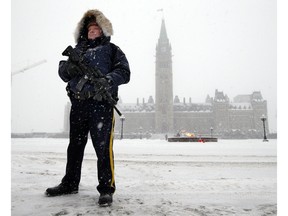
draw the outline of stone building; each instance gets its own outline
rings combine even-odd
[[[172,132],[166,126],[158,128],[156,122],[157,117],[156,104],[151,95],[147,102],[143,99],[141,103],[137,99],[137,103],[133,104],[119,104],[118,106],[125,116],[124,131],[127,137],[132,135],[137,136],[148,134],[155,134],[159,133],[172,135],[182,130],[192,133],[198,136],[209,136],[212,134],[221,138],[259,138],[263,137],[263,126],[260,119],[263,115],[267,116],[267,104],[266,100],[263,100],[261,93],[256,91],[249,95],[238,95],[231,102],[228,96],[216,89],[214,97],[207,96],[205,103],[191,103],[191,97],[187,103],[185,97],[181,102],[178,96],[175,96],[173,102],[173,114],[169,116],[174,119],[164,122],[174,122],[171,126]],[[116,134],[120,132],[121,128],[120,119],[117,119],[115,128]],[[266,122],[266,129],[268,129],[268,122]],[[161,119],[162,115],[159,118]]]

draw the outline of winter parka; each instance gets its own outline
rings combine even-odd
[[[75,50],[88,65],[90,67],[97,67],[101,72],[109,81],[112,85],[110,91],[111,94],[114,99],[118,100],[118,86],[129,82],[130,78],[130,70],[128,61],[125,55],[119,47],[110,42],[110,38],[113,33],[112,23],[105,17],[103,13],[98,10],[89,10],[84,15],[78,24],[74,34],[76,43]],[[79,93],[76,87],[83,75],[69,73],[69,64],[72,63],[68,61],[60,61],[58,73],[61,78],[64,82],[68,82],[67,91],[75,94]],[[93,40],[88,40],[87,35],[88,34],[87,25],[91,22],[96,22],[102,30],[103,34],[102,36]],[[81,94],[95,92],[95,88],[91,82],[87,81],[84,85],[81,91]]]

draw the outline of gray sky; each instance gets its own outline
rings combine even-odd
[[[268,102],[268,108],[269,126],[271,131],[276,131],[277,78],[276,31],[276,0],[165,0],[161,1],[149,0],[109,0],[103,1],[77,0],[12,0],[11,37],[12,58],[11,67],[12,73],[29,65],[45,59],[47,62],[17,75],[12,77],[11,99],[12,132],[58,132],[63,130],[64,107],[68,100],[65,89],[66,84],[58,76],[58,62],[66,57],[61,56],[62,51],[69,45],[74,45],[74,31],[78,22],[86,10],[95,8],[99,9],[109,18],[113,25],[114,33],[111,41],[119,46],[125,53],[129,61],[131,69],[131,80],[129,84],[121,86],[119,94],[125,104],[136,102],[137,97],[147,99],[151,94],[155,99],[155,50],[160,31],[161,19],[165,18],[167,32],[171,43],[173,55],[173,93],[181,99],[191,97],[193,102],[203,102],[208,94],[214,97],[215,89],[222,91],[232,100],[237,94],[250,94],[254,91],[261,91],[263,96]],[[156,11],[163,7],[163,13]]]

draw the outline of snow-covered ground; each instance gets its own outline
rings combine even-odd
[[[114,140],[116,191],[112,207],[103,208],[97,207],[98,194],[96,190],[97,182],[96,157],[90,140],[87,145],[82,170],[82,178],[78,194],[51,198],[43,196],[46,188],[59,184],[65,170],[66,158],[67,139],[38,139],[12,139],[12,148],[11,160],[12,170],[11,211],[13,216],[69,215],[73,216],[106,215],[135,215],[139,216],[154,215],[169,215],[173,216],[182,215],[202,216],[219,215],[264,215],[277,215],[277,141],[262,142],[262,140],[220,140],[216,143],[171,143],[164,140]]]

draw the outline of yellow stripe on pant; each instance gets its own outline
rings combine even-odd
[[[110,165],[112,177],[111,182],[111,187],[115,187],[114,184],[115,184],[114,173],[114,163],[113,146],[114,130],[115,118],[114,113],[113,111],[112,123],[112,127],[110,137],[109,149]]]

